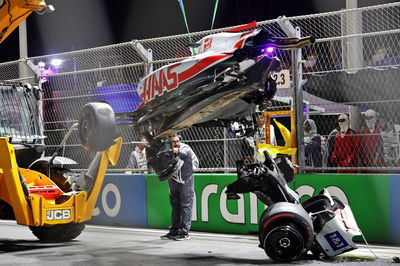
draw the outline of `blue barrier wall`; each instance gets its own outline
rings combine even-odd
[[[389,206],[390,214],[390,230],[391,234],[392,242],[399,244],[400,242],[400,175],[392,175],[389,177],[390,197],[390,208]]]
[[[94,210],[92,219],[86,223],[88,224],[111,225],[126,226],[143,227],[147,227],[146,194],[146,176],[137,174],[132,175],[122,174],[108,174],[105,178]]]
[[[331,193],[337,197],[346,195],[354,214],[366,215],[366,219],[358,219],[360,228],[368,226],[368,230],[364,228],[365,233],[375,230],[380,237],[372,236],[367,239],[372,242],[395,243],[400,243],[400,175],[373,175],[361,178],[361,176],[339,175],[297,175],[295,185],[292,189],[297,189],[302,186],[312,187],[317,186],[316,192],[324,186],[336,190]],[[162,187],[162,192],[167,196],[168,190],[166,183],[162,183],[155,179],[154,183],[150,183],[152,179],[145,175],[110,174],[106,176],[94,212],[92,220],[88,221],[89,224],[95,224],[140,227],[157,227],[148,219],[153,212],[164,212],[169,206],[168,196],[161,202],[151,193],[156,193],[158,186]],[[370,220],[369,215],[377,215],[378,222],[363,224],[365,220]],[[345,188],[358,180],[360,184],[355,184],[351,190]],[[385,207],[373,207],[370,201],[378,203]],[[198,181],[195,186],[199,187],[202,175],[196,175]],[[218,180],[227,176],[222,174],[214,177]],[[216,211],[210,210],[209,217],[216,215]],[[164,217],[167,222],[170,214],[168,210]],[[212,204],[212,207],[218,206],[220,204]],[[343,189],[348,193],[343,195]],[[215,231],[208,228],[206,231]],[[150,187],[146,188],[149,181]]]

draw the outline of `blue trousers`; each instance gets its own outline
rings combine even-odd
[[[184,184],[178,183],[171,179],[168,180],[169,184],[170,195],[170,203],[172,208],[171,219],[171,223],[170,232],[175,233],[180,233],[178,232],[186,233],[190,230],[194,197],[194,178],[193,176],[186,180]]]

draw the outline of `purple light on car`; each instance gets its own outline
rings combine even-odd
[[[266,47],[262,49],[261,48],[261,53],[265,54],[270,55],[274,52],[275,48],[271,46],[268,46]]]
[[[270,46],[266,48],[266,53],[270,54],[274,52],[275,49],[273,49],[275,48]]]
[[[49,80],[48,76],[50,75],[57,74],[58,72],[58,70],[54,68],[49,67],[48,69],[44,68],[40,69],[40,74],[45,77],[42,77],[43,81],[47,81]]]

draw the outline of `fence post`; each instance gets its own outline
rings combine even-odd
[[[228,146],[227,142],[228,134],[227,129],[228,128],[224,127],[224,133],[223,135],[224,139],[223,144],[224,160],[224,173],[228,173],[228,166],[229,162],[228,157]]]
[[[132,41],[132,46],[134,49],[139,55],[144,62],[145,64],[145,70],[144,68],[145,75],[143,76],[146,76],[153,71],[153,66],[151,62],[153,61],[152,51],[153,50],[149,49],[146,50],[142,44],[136,40]]]
[[[292,51],[292,60],[293,82],[293,108],[295,112],[296,130],[296,145],[298,149],[296,161],[299,166],[298,173],[304,173],[305,161],[304,141],[303,122],[303,102],[302,79],[302,59],[301,61],[302,54],[301,49],[296,49]],[[301,38],[300,28],[296,27],[295,37]]]
[[[304,160],[305,157],[304,152],[304,143],[303,120],[303,110],[302,73],[302,54],[301,49],[296,49],[291,51],[291,62],[292,76],[293,82],[292,84],[293,88],[292,97],[293,101],[292,104],[292,108],[295,113],[295,125],[297,153],[296,161],[299,166],[298,173],[303,173],[305,165]],[[301,32],[299,27],[295,27],[287,20],[285,16],[278,17],[278,23],[282,29],[288,37],[294,37],[301,38]]]
[[[19,55],[20,59],[24,59],[28,57],[27,37],[27,32],[26,21],[23,21],[19,26]],[[22,61],[19,65],[19,77],[27,77],[28,75],[28,70],[23,62]]]
[[[362,39],[359,37],[342,39],[342,63],[344,69],[357,69],[363,66],[363,48]],[[361,17],[362,13],[357,11],[349,12],[342,13],[341,20],[341,35],[343,36],[357,34],[362,33],[362,22]],[[349,114],[350,128],[356,131],[360,129],[361,117],[360,109],[358,106],[350,105],[349,108]],[[357,0],[346,0],[346,9],[352,9],[357,8],[358,2]],[[355,72],[356,70],[352,70]]]
[[[32,62],[28,60],[28,54],[27,33],[27,28],[26,21],[24,21],[18,26],[19,32],[19,59],[20,57],[19,64],[19,77],[21,80],[25,80],[25,82],[33,82],[29,79],[26,79],[30,76],[29,75],[31,71],[35,76],[35,83],[37,80],[38,72]]]

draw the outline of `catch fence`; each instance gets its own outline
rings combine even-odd
[[[328,142],[312,149],[312,153],[328,156],[324,161],[300,164],[301,170],[312,171],[398,171],[400,154],[399,135],[400,128],[399,113],[400,90],[399,86],[400,42],[400,2],[383,5],[296,17],[280,18],[257,23],[257,27],[265,27],[273,36],[284,37],[293,34],[297,27],[302,36],[314,36],[317,40],[315,44],[301,49],[300,60],[293,51],[275,51],[275,55],[281,59],[285,71],[276,76],[281,84],[273,103],[266,111],[289,110],[302,111],[295,124],[297,134],[304,136],[301,116],[315,121],[320,140]],[[188,44],[199,40],[204,36],[226,30],[226,28],[209,31],[128,42],[119,44],[58,54],[34,57],[0,64],[0,79],[36,83],[41,81],[44,94],[43,105],[44,112],[43,123],[47,155],[51,154],[59,144],[71,125],[77,122],[80,108],[86,103],[100,100],[109,102],[117,113],[128,113],[135,110],[140,101],[136,89],[141,78],[151,71],[167,64],[191,56]],[[200,172],[230,172],[235,170],[235,161],[241,157],[241,141],[234,137],[230,128],[214,125],[207,127],[194,126],[181,132],[184,141],[192,146],[200,161]],[[120,160],[112,171],[125,171],[129,156],[140,136],[133,129],[132,124],[120,121],[117,130],[124,140]],[[78,137],[75,132],[64,148],[63,155],[78,160],[77,169],[86,168],[92,155],[80,149]],[[338,127],[338,118],[340,114],[350,115],[350,126],[354,131],[352,136],[345,135],[332,137],[332,131]],[[362,131],[365,123],[363,114],[371,108],[377,114],[373,132]],[[276,116],[278,120],[293,130],[287,116]],[[297,108],[293,103],[299,94],[303,98]],[[300,162],[311,153],[300,152]],[[309,143],[313,134],[306,133],[305,143]],[[301,94],[295,92],[296,85],[302,87]],[[276,132],[278,143],[282,145],[280,133]],[[355,146],[355,156],[349,160]],[[327,149],[328,153],[322,154],[321,150]]]

